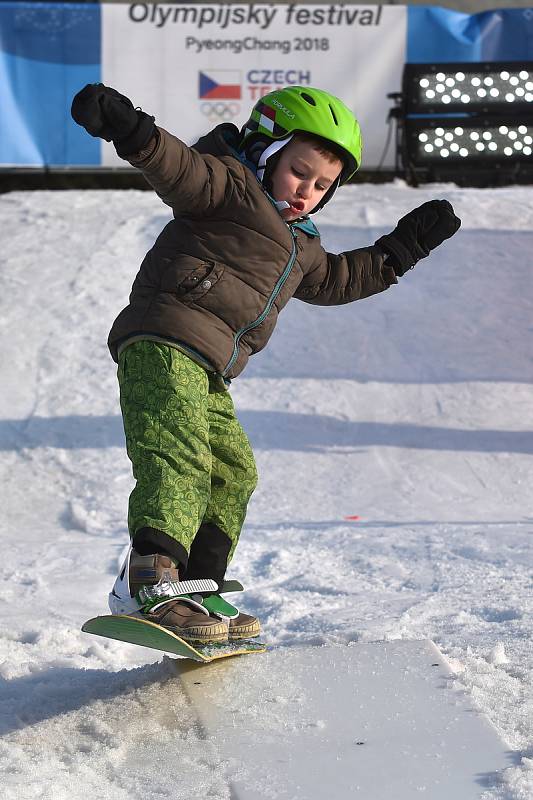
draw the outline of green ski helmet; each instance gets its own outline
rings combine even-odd
[[[261,98],[252,109],[251,116],[242,129],[241,149],[250,154],[257,142],[266,143],[288,139],[293,133],[302,132],[314,135],[332,144],[344,164],[338,185],[345,183],[357,170],[361,164],[362,140],[359,123],[353,114],[343,102],[332,94],[316,88],[299,86],[290,86],[269,93]]]

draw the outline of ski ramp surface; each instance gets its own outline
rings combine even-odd
[[[244,657],[225,663],[198,666],[182,661],[176,666],[209,740],[226,764],[235,800],[321,800],[329,796],[344,800],[412,800],[420,796],[438,800],[479,800],[496,775],[514,762],[495,730],[454,681],[453,674],[433,642],[423,641],[353,644],[346,647],[307,647],[281,648],[254,658]]]

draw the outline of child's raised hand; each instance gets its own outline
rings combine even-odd
[[[71,110],[72,118],[91,135],[114,143],[119,156],[125,157],[143,149],[155,134],[154,117],[148,115],[140,109],[135,109],[131,101],[114,89],[99,83],[86,85],[73,99]]]
[[[461,220],[455,215],[452,205],[446,200],[431,200],[416,208],[400,219],[394,231],[378,239],[376,244],[388,254],[387,263],[393,267],[395,274],[399,277],[415,265],[417,261],[429,255],[430,251],[455,234],[461,225]]]

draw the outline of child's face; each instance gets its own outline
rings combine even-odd
[[[274,169],[271,180],[273,198],[277,201],[287,201],[291,207],[280,212],[285,221],[292,221],[310,212],[322,199],[324,195],[338,177],[342,168],[342,162],[336,158],[333,162],[315,148],[311,142],[300,140],[296,137],[289,142],[282,150],[279,160]]]

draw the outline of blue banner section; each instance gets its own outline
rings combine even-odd
[[[73,95],[86,83],[101,81],[101,35],[100,6],[96,4],[2,2],[0,8],[0,164],[41,166],[70,165],[100,165],[100,142],[90,137],[70,119],[70,106]]]
[[[499,61],[519,61],[533,60],[533,8],[490,11],[472,15],[437,7],[409,6],[408,13],[407,55],[405,60],[409,63],[432,63]]]

